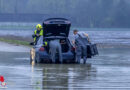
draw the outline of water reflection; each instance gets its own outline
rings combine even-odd
[[[129,52],[130,54],[130,48],[102,48],[104,49],[99,49],[99,51],[100,55],[91,59],[88,59],[87,63],[92,63],[90,64],[85,64],[87,65],[82,64],[78,65],[79,64],[72,65],[74,64],[68,64],[64,65],[60,64],[35,64],[34,66],[30,65],[29,58],[29,54],[27,53],[18,53],[12,52],[14,53],[8,52],[0,52],[0,74],[4,76],[5,77],[5,81],[9,90],[19,90],[24,87],[24,90],[42,90],[42,89],[46,90],[50,89],[51,90],[60,89],[60,90],[64,89],[69,90],[67,89],[74,90],[82,90],[80,89],[87,90],[106,90],[104,89],[111,90],[130,90],[130,57]]]
[[[93,81],[91,80],[96,78],[96,72],[97,72],[95,68],[90,65],[92,64],[82,65],[57,65],[59,64],[55,65],[51,65],[47,64],[48,65],[38,65],[34,66],[35,68],[42,67],[43,67],[42,74],[43,72],[42,76],[43,75],[42,85],[43,89],[51,89],[55,88],[68,89],[81,88],[85,88],[86,84],[90,81]]]

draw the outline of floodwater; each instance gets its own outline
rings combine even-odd
[[[123,29],[125,28],[119,29],[97,29],[99,28],[95,29],[97,28],[93,29],[83,28],[84,29],[80,28],[77,30],[81,30],[79,31],[88,33],[90,39],[92,43],[96,43],[107,44],[113,44],[126,45],[130,45],[130,29]],[[30,39],[32,38],[32,35],[34,30],[0,30],[0,36],[5,36],[9,35],[12,36],[17,36]],[[69,37],[70,39],[74,39],[73,38],[72,30],[74,29],[71,29]]]
[[[99,48],[99,56],[97,56],[87,60],[87,64],[64,64],[66,65],[60,64],[39,64],[32,66],[29,61],[29,50],[27,49],[16,46],[12,46],[5,44],[0,44],[2,48],[0,48],[0,75],[3,75],[7,84],[5,88],[0,85],[0,90],[6,90],[4,89],[11,90],[49,90],[81,90],[112,90],[130,90],[130,48],[127,48],[126,45],[130,46],[130,30],[128,29],[111,29],[105,30],[95,29],[89,30],[91,29],[81,29],[81,28],[77,30],[86,31],[89,35],[92,43],[98,43],[109,44],[114,45],[114,48],[110,47],[104,48]],[[33,30],[0,30],[0,36],[4,36],[8,35],[19,36],[27,38],[30,38],[33,33]],[[115,48],[115,45],[123,45],[119,48]],[[72,38],[72,30],[70,33],[70,38]],[[27,52],[22,52],[22,51],[26,51]],[[10,52],[7,51],[10,50]]]
[[[88,59],[87,64],[64,64],[66,65],[60,64],[39,64],[32,66],[29,62],[29,52],[0,52],[0,74],[4,76],[5,80],[6,84],[7,82],[6,88],[3,89],[0,85],[0,90],[11,90],[49,90],[59,90],[63,89],[68,90],[106,90],[130,90],[130,52],[130,48],[100,48],[99,51],[100,55],[91,59]]]

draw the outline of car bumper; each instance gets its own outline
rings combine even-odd
[[[74,60],[74,54],[72,52],[68,52],[66,53],[62,53],[62,56],[63,60]],[[43,51],[45,52],[39,52],[40,58],[44,60],[51,60],[51,54],[50,56],[47,52]],[[56,59],[58,59],[58,55],[56,55]]]

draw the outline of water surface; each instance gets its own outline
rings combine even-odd
[[[129,57],[130,48],[105,48],[103,49],[99,49],[99,51],[100,55],[92,59],[88,59],[88,60],[86,65],[82,64],[78,65],[79,64],[64,64],[66,65],[58,64],[39,64],[32,66],[30,65],[29,60],[29,53],[27,52],[0,52],[0,74],[4,76],[6,81],[8,90],[23,90],[24,87],[24,90],[39,90],[48,89],[52,90],[56,89],[75,90],[83,89],[84,90],[106,90],[104,89],[111,90],[129,90],[130,88],[130,55]]]

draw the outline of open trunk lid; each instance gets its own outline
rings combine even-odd
[[[43,28],[44,32],[43,35],[44,37],[55,36],[61,36],[68,37],[70,29],[71,23],[69,20],[62,18],[52,18],[45,20],[43,23]]]

